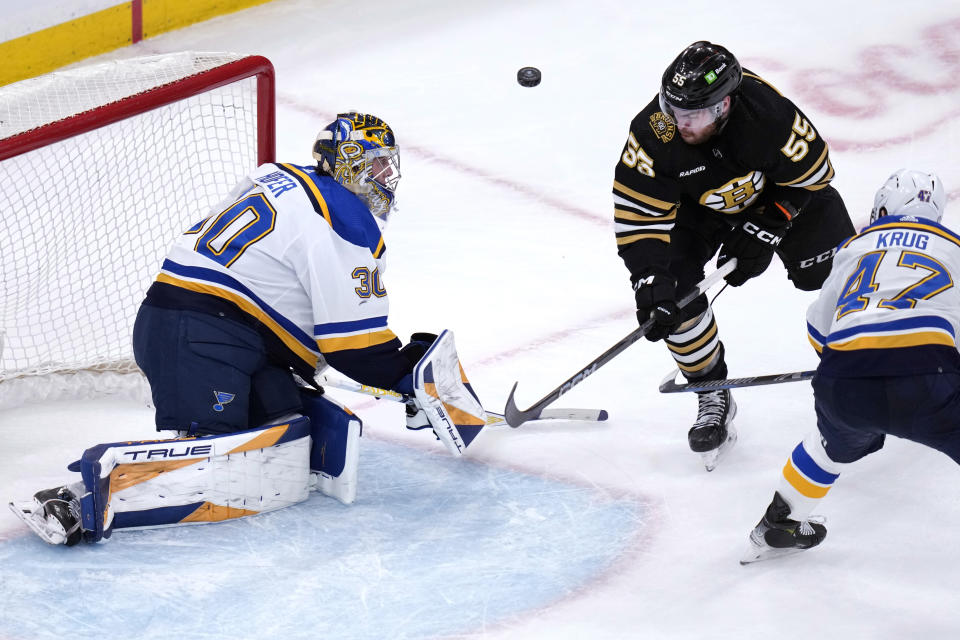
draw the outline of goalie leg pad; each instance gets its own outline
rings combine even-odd
[[[214,522],[267,512],[306,500],[309,490],[310,427],[308,418],[299,416],[289,422],[226,435],[104,444],[86,450],[81,459],[67,467],[82,474],[83,494],[80,499],[80,514],[84,540],[92,543],[111,536],[113,529],[153,527]]]
[[[344,504],[351,504],[356,499],[360,440],[362,433],[362,423],[358,417],[337,402],[313,390],[301,389],[301,396],[304,413],[310,418],[312,445],[310,467],[316,481],[316,489],[325,495],[335,498]]]
[[[474,392],[461,366],[452,332],[445,330],[416,365],[413,372],[415,397],[425,413],[436,435],[453,455],[462,456],[466,448],[474,441],[486,423],[486,414],[477,396]]]

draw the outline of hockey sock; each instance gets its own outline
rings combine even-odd
[[[697,318],[681,326],[677,333],[669,336],[665,340],[668,348],[678,367],[688,379],[703,377],[713,368],[722,356],[718,330],[712,310],[709,306],[706,311]]]
[[[819,430],[813,430],[795,448],[784,466],[779,484],[778,491],[791,508],[790,518],[802,522],[808,518],[818,503],[828,492],[847,464],[835,462],[829,458],[823,446]]]

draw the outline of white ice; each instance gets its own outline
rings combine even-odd
[[[663,347],[642,341],[591,376],[556,404],[608,409],[608,423],[535,425],[489,431],[471,448],[471,460],[453,461],[429,435],[404,431],[399,405],[334,391],[366,420],[359,500],[349,508],[319,496],[289,510],[232,523],[148,532],[118,532],[106,545],[69,549],[48,547],[4,511],[0,522],[0,637],[303,638],[761,638],[874,639],[951,638],[960,635],[960,475],[955,464],[940,453],[897,439],[845,472],[818,511],[828,517],[829,535],[820,549],[747,568],[737,564],[790,451],[814,424],[810,385],[797,383],[737,391],[740,443],[720,467],[708,475],[684,438],[696,410],[693,395],[659,395],[656,385],[673,364]],[[395,128],[402,151],[399,210],[387,234],[392,327],[399,335],[452,328],[467,372],[485,404],[499,412],[515,379],[521,408],[531,404],[634,328],[632,297],[613,239],[610,186],[629,120],[654,96],[663,69],[682,47],[699,38],[718,41],[799,104],[831,144],[837,186],[858,226],[866,221],[875,188],[896,168],[914,166],[938,171],[955,201],[960,193],[960,7],[947,0],[906,5],[896,2],[717,3],[688,1],[669,4],[561,0],[517,2],[281,0],[143,42],[107,58],[180,50],[228,50],[266,55],[277,67],[278,159],[307,164],[313,136],[339,110],[362,110],[381,116]],[[98,400],[36,404],[0,413],[0,484],[5,501],[70,479],[64,467],[93,443],[153,436],[150,409],[130,400]],[[761,278],[721,294],[714,304],[732,376],[809,369],[817,363],[804,335],[804,311],[812,295],[794,290],[777,262]],[[543,83],[532,90],[516,85],[515,70],[528,64],[543,70]],[[948,210],[944,223],[960,229],[960,213]]]

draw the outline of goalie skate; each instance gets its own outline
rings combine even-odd
[[[80,541],[82,535],[79,522],[80,507],[77,499],[66,486],[37,492],[32,500],[10,502],[8,505],[13,513],[44,541],[50,544],[71,546]]]

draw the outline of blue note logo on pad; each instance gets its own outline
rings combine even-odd
[[[235,394],[224,392],[214,390],[216,402],[212,407],[215,412],[223,412],[225,404],[229,404],[235,397]]]

